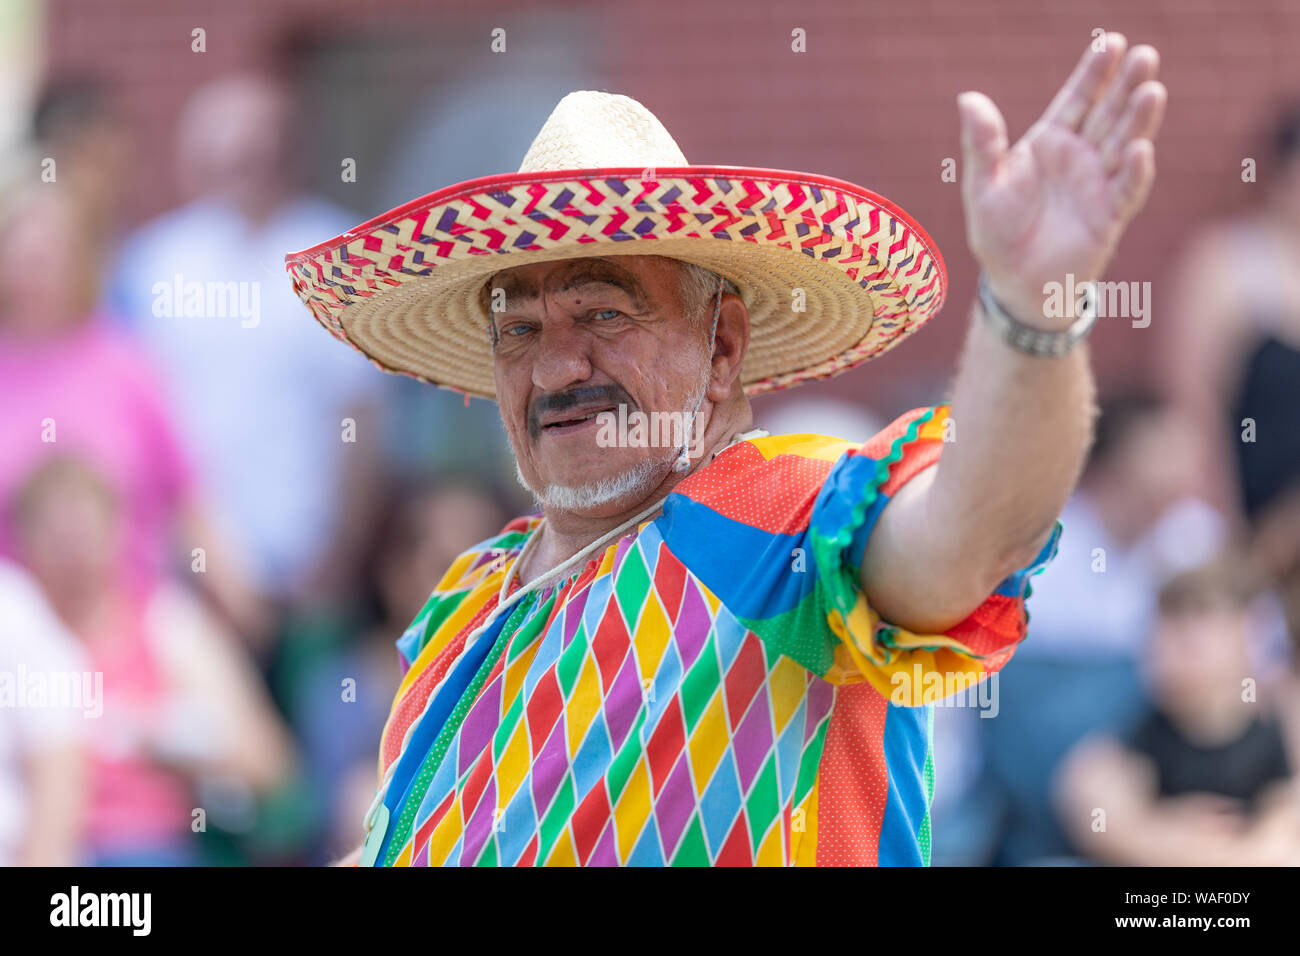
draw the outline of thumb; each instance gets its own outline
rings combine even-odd
[[[998,162],[1007,149],[1007,136],[1005,120],[991,99],[980,92],[969,91],[959,94],[957,99],[959,112],[964,166],[962,177],[965,189],[976,189],[988,181],[994,173]]]

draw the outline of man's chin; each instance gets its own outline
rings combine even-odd
[[[591,517],[606,517],[618,514],[642,503],[649,504],[648,498],[671,472],[672,459],[660,461],[651,459],[641,461],[618,472],[595,477],[589,473],[566,476],[561,480],[554,480],[539,489],[528,484],[517,467],[517,476],[521,484],[532,493],[543,510],[559,510]]]

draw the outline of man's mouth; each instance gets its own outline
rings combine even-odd
[[[542,396],[533,402],[528,415],[528,431],[531,440],[536,441],[545,433],[555,436],[581,433],[599,427],[597,420],[602,413],[617,413],[621,407],[636,408],[635,404],[622,388],[612,384],[602,384],[591,386],[580,386],[561,393],[555,393]]]
[[[617,410],[612,406],[600,406],[582,410],[570,410],[554,415],[551,420],[542,423],[542,432],[560,432],[581,427],[595,421],[598,416],[606,411],[612,413]]]

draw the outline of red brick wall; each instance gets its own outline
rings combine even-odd
[[[924,332],[862,373],[812,388],[878,400],[885,412],[927,396],[907,387],[920,376],[943,380],[959,343],[976,272],[964,245],[959,186],[940,182],[940,161],[958,155],[955,95],[968,87],[989,93],[1006,114],[1013,138],[1040,112],[1098,26],[1159,46],[1171,99],[1158,155],[1159,179],[1146,211],[1128,232],[1110,278],[1153,282],[1153,328],[1137,331],[1116,323],[1095,333],[1098,372],[1106,386],[1142,376],[1162,327],[1178,318],[1161,310],[1161,286],[1172,250],[1205,216],[1243,204],[1264,188],[1240,183],[1240,159],[1255,152],[1250,137],[1280,97],[1300,92],[1300,3],[1283,0],[1107,0],[1071,3],[1023,0],[932,0],[892,3],[861,0],[649,0],[639,3],[570,4],[603,40],[591,49],[592,65],[606,88],[639,98],[664,119],[691,160],[808,169],[856,181],[890,197],[916,216],[946,253],[953,289],[947,308]],[[142,143],[137,181],[128,185],[128,212],[135,220],[160,211],[176,199],[170,164],[171,128],[184,97],[201,81],[264,58],[270,39],[286,26],[308,27],[328,42],[426,34],[427,51],[406,45],[392,69],[418,83],[448,24],[474,22],[508,28],[526,6],[518,3],[375,0],[371,2],[235,0],[203,5],[164,0],[50,0],[48,44],[51,69],[91,66],[120,82]],[[190,53],[190,29],[206,27],[208,53]],[[792,54],[789,35],[795,26],[807,30],[807,54]],[[491,69],[485,30],[482,68]]]

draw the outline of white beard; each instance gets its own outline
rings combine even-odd
[[[643,461],[621,474],[574,486],[551,484],[537,490],[528,484],[516,459],[516,476],[520,485],[533,494],[540,510],[581,511],[598,508],[626,498],[645,499],[662,480],[684,449],[675,449],[664,457]],[[703,356],[705,364],[700,374],[702,379],[685,413],[689,423],[683,438],[693,453],[695,417],[706,393],[710,368],[708,353]]]
[[[668,460],[645,460],[621,474],[574,486],[551,484],[539,489],[532,488],[525,479],[517,463],[516,476],[520,484],[534,495],[541,510],[582,511],[598,508],[619,500],[632,497],[645,498],[662,480],[671,462],[676,456],[675,452]]]

